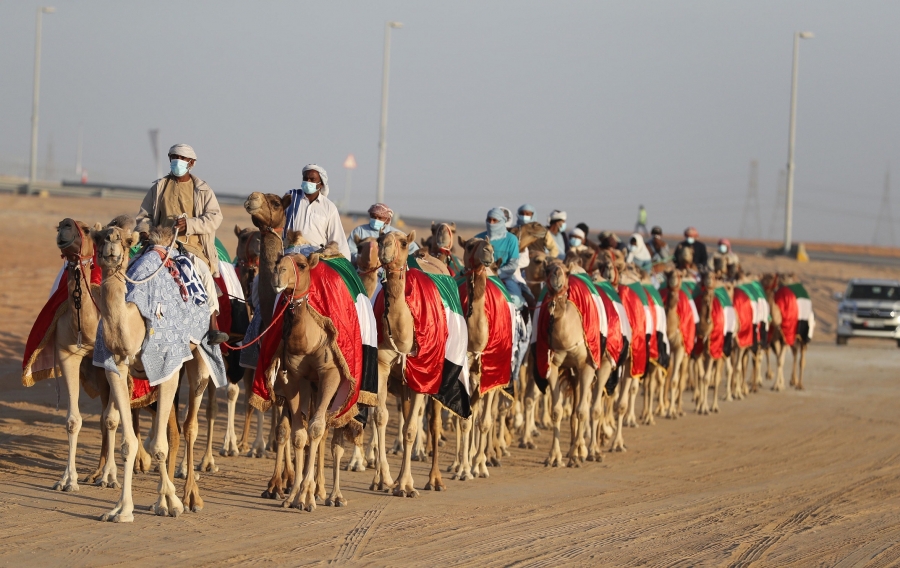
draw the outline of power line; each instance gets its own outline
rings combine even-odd
[[[886,172],[883,192],[881,202],[879,209],[872,243],[877,246],[882,240],[880,236],[886,225],[888,239],[887,242],[891,247],[895,245],[892,216],[890,202],[890,172],[889,168]]]
[[[752,160],[750,164],[750,169],[748,189],[742,213],[740,235],[743,239],[751,236],[756,238],[760,238],[761,228],[760,209],[758,191],[758,160]],[[748,216],[752,216],[755,223],[755,229],[752,235],[747,235],[747,226]]]

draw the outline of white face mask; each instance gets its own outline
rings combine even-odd
[[[686,240],[687,243],[690,244],[694,244],[695,240],[694,237],[687,237]]]
[[[724,245],[719,245],[719,252],[723,254],[725,254],[728,252],[728,248],[727,246],[723,244]]]

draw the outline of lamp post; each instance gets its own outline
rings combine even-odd
[[[36,25],[35,63],[34,68],[33,91],[32,128],[31,139],[30,163],[29,178],[29,191],[30,193],[36,180],[37,156],[38,119],[39,103],[41,48],[42,14],[49,14],[55,12],[55,8],[49,7],[39,7],[37,11]]]
[[[794,155],[796,124],[796,106],[798,75],[799,51],[799,39],[813,39],[813,32],[806,32],[796,32],[794,36],[791,92],[789,138],[786,197],[784,249],[785,254],[790,254],[792,245],[792,218],[794,167]]]
[[[390,40],[392,28],[402,28],[403,24],[399,22],[391,21],[387,21],[385,27],[385,40],[384,47],[382,100],[379,151],[378,173],[376,203],[384,203],[384,183],[386,156],[386,141],[388,98],[389,69],[390,65]]]

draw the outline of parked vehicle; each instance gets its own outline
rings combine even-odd
[[[853,279],[849,282],[845,293],[836,293],[834,298],[839,299],[836,341],[838,345],[845,345],[850,337],[872,337],[896,340],[900,348],[900,280],[868,279]]]

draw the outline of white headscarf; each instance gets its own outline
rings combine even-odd
[[[631,238],[636,241],[636,244],[630,252],[630,257],[635,261],[651,261],[651,255],[646,246],[643,236],[639,233],[634,233]]]
[[[320,174],[320,177],[324,187],[320,190],[322,195],[327,197],[329,193],[328,178],[327,174],[324,168],[319,167],[315,164],[309,164],[303,168],[302,173],[304,173],[311,170],[316,171]]]

